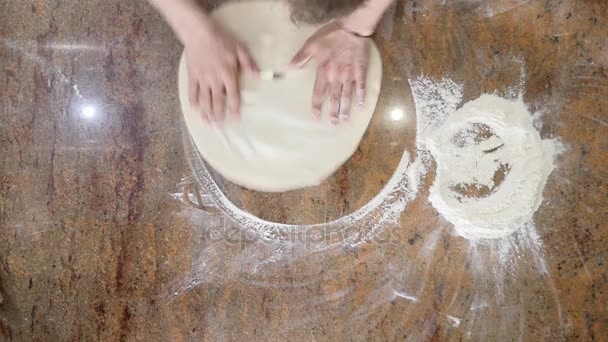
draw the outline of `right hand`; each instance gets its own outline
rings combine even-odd
[[[202,110],[202,117],[206,122],[220,124],[224,119],[225,106],[227,97],[228,110],[234,118],[239,118],[240,107],[239,74],[241,70],[249,72],[256,76],[259,74],[259,69],[244,45],[229,33],[224,30],[210,19],[200,25],[196,30],[190,31],[184,41],[189,81],[189,100],[192,105],[198,105]]]
[[[365,85],[370,53],[370,39],[357,36],[343,28],[340,24],[333,22],[322,27],[306,41],[304,45],[291,61],[290,65],[297,68],[302,67],[312,57],[317,61],[317,74],[313,89],[312,106],[312,113],[315,118],[320,118],[322,106],[325,99],[329,100],[329,112],[331,124],[336,125],[340,122],[345,122],[349,120],[352,94],[355,93],[359,106],[363,107],[365,99]]]

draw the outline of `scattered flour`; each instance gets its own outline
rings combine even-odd
[[[462,100],[463,84],[458,84],[447,78],[438,81],[434,81],[429,78],[424,76],[420,76],[414,81],[410,81],[415,103],[417,120],[417,145],[420,150],[424,150],[424,147],[419,145],[422,141],[422,137],[437,129],[438,126],[451,114],[456,111],[457,107]]]
[[[456,232],[469,239],[504,237],[532,221],[532,216],[542,203],[542,192],[547,179],[554,167],[552,158],[560,149],[560,144],[555,140],[542,140],[533,123],[533,118],[521,100],[510,101],[495,95],[484,95],[455,110],[462,97],[462,86],[446,79],[436,82],[422,76],[410,83],[414,93],[418,123],[417,146],[422,156],[428,150],[437,164],[436,176],[430,191],[429,200],[438,211],[455,226]]]
[[[431,188],[429,199],[434,206],[453,224],[460,235],[470,238],[494,238],[508,235],[530,220],[542,201],[542,192],[547,179],[554,167],[553,157],[557,149],[555,140],[542,140],[532,123],[532,116],[522,102],[513,102],[494,95],[486,95],[467,103],[452,115],[433,133],[423,137],[437,163],[436,179]]]

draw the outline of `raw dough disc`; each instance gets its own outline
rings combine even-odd
[[[350,120],[337,126],[331,126],[325,107],[321,120],[317,121],[311,115],[311,100],[316,71],[314,60],[310,61],[302,70],[287,71],[287,64],[306,40],[319,27],[297,26],[290,21],[288,7],[281,2],[247,2],[226,4],[211,14],[217,21],[247,45],[251,54],[262,70],[276,70],[284,72],[284,78],[277,80],[256,80],[243,73],[240,80],[241,94],[241,120],[232,120],[228,115],[221,128],[205,124],[201,115],[201,110],[190,105],[188,98],[188,78],[185,58],[182,54],[179,69],[179,95],[185,122],[195,144],[206,161],[228,180],[250,189],[269,192],[284,191],[317,185],[341,166],[355,151],[373,115],[380,89],[382,69],[380,55],[376,47],[372,44],[367,82],[365,108],[357,109],[353,102]]]

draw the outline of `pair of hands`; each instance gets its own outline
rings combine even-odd
[[[223,121],[227,103],[227,112],[235,118],[239,117],[240,104],[239,73],[244,70],[259,78],[259,69],[244,45],[214,22],[210,21],[185,41],[185,50],[189,76],[189,99],[192,105],[197,105],[202,108],[202,117],[209,123],[219,124]],[[362,106],[365,98],[365,85],[369,56],[370,43],[368,38],[359,37],[342,29],[338,23],[332,23],[323,27],[308,39],[298,53],[293,58],[289,66],[296,68],[302,67],[311,58],[315,59],[317,66],[317,74],[313,90],[312,107],[312,115],[316,118],[320,118],[322,105],[325,99],[329,99],[329,113],[332,125],[347,121],[349,117],[352,95],[356,96],[356,102]]]

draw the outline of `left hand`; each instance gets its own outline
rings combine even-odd
[[[315,118],[320,118],[322,105],[327,94],[329,99],[329,113],[331,117],[331,123],[335,125],[348,120],[350,113],[351,100],[354,90],[358,105],[363,106],[365,98],[365,84],[369,60],[370,38],[360,37],[344,30],[338,23],[330,23],[320,29],[307,40],[304,45],[291,61],[290,65],[297,68],[303,67],[310,58],[315,58],[317,65],[317,74],[313,90],[312,107],[312,113]]]

